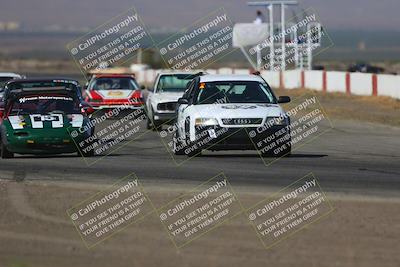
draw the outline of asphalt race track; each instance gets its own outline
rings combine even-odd
[[[293,152],[292,156],[279,159],[271,165],[266,166],[256,152],[251,151],[217,152],[205,151],[202,156],[191,159],[180,166],[176,165],[162,144],[156,132],[150,132],[129,143],[115,153],[100,160],[95,164],[88,167],[81,157],[74,155],[44,156],[16,155],[15,159],[0,160],[0,167],[1,179],[23,181],[33,180],[50,181],[83,181],[109,184],[131,172],[135,172],[140,180],[157,184],[182,184],[187,183],[195,185],[207,180],[221,172],[225,173],[232,185],[244,186],[249,185],[261,185],[278,190],[288,185],[297,179],[311,172],[317,177],[323,189],[327,192],[334,192],[387,196],[399,196],[398,179],[400,175],[400,137],[400,129],[387,126],[349,121],[334,121],[334,128],[310,143]],[[183,161],[186,156],[179,156]]]

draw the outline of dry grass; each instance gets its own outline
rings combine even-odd
[[[366,122],[379,123],[394,126],[400,126],[400,101],[387,97],[365,96],[357,96],[340,93],[326,93],[304,89],[287,90],[283,89],[277,89],[275,91],[277,95],[288,95],[294,98],[309,94],[315,94],[318,98],[321,104],[330,118],[337,119],[356,120]]]

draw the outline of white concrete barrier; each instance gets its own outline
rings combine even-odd
[[[250,74],[250,70],[248,69],[233,69],[233,74]]]
[[[337,92],[346,93],[346,72],[331,71],[327,71],[329,72],[326,72],[327,78],[327,92]]]
[[[323,90],[323,71],[304,71],[304,87],[308,89],[311,89],[321,91]]]
[[[208,69],[204,71],[207,73],[210,74],[217,74],[217,70],[215,69]]]
[[[289,89],[300,88],[301,86],[301,71],[299,70],[289,70],[284,72],[283,73],[283,78],[284,88]]]
[[[372,94],[372,74],[364,73],[350,73],[350,90],[351,94],[358,95],[371,96]]]
[[[221,68],[219,69],[218,70],[218,74],[225,74],[230,75],[228,74],[233,74],[233,69],[229,68]]]
[[[289,70],[282,72],[282,78],[280,72],[263,70],[261,75],[267,82],[271,86],[276,88],[281,86],[281,78],[285,89],[301,88],[304,81],[304,88],[321,91],[326,89],[326,92],[333,92],[348,93],[358,95],[373,96],[371,95],[385,96],[400,99],[400,76],[382,74],[350,73],[334,71],[329,71],[324,73],[324,71],[304,71],[304,77],[301,70]],[[158,70],[148,69],[135,72],[139,83],[152,84],[159,72],[164,71],[171,72],[171,70]],[[249,69],[241,69],[221,68],[219,69],[207,69],[206,72],[210,74],[250,74]],[[350,79],[347,79],[347,74]]]
[[[276,71],[267,71],[263,70],[265,71],[261,71],[261,75],[264,80],[272,87],[279,88],[280,86],[280,72]]]
[[[392,75],[377,75],[377,79],[378,79],[377,83],[378,91],[377,89],[378,96],[387,96],[392,97],[398,99],[400,99],[400,76]]]
[[[144,79],[145,83],[149,84],[153,83],[156,76],[156,71],[153,69],[148,69],[144,71]]]

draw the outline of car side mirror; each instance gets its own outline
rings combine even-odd
[[[145,90],[146,88],[146,86],[145,85],[141,85],[140,88],[141,90]]]
[[[278,103],[289,103],[291,100],[289,96],[279,96],[278,99]]]
[[[183,98],[179,98],[178,100],[178,104],[183,105],[181,104],[188,105],[189,103],[189,101],[187,99]]]

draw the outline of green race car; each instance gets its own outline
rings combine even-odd
[[[94,132],[94,127],[92,127],[86,110],[82,110],[79,99],[74,91],[65,87],[44,87],[42,88],[24,88],[12,91],[6,104],[0,112],[1,158],[12,158],[14,153],[23,154],[50,154],[73,153],[77,152],[83,156],[93,156],[93,149],[84,153],[79,151],[76,144],[91,138]]]

